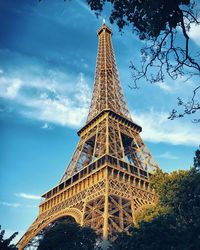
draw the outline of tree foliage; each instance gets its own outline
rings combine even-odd
[[[199,149],[196,150],[194,160],[194,167],[197,168],[195,169],[199,171],[200,169],[200,147],[199,145]]]
[[[4,240],[5,230],[2,230],[0,225],[0,249],[3,250],[17,250],[16,246],[13,244],[11,244],[11,243],[18,233],[16,232],[12,234],[9,238],[5,239]]]
[[[75,221],[64,218],[60,220],[56,221],[43,230],[32,242],[28,245],[34,247],[38,250],[64,250],[68,249],[73,250],[93,250],[95,249],[98,237],[94,230],[90,228],[86,227],[82,227],[77,223]]]
[[[110,249],[115,250],[122,249],[127,250],[131,249],[146,250],[161,250],[177,249],[177,236],[178,232],[177,231],[175,219],[171,216],[167,214],[163,214],[158,217],[154,218],[151,222],[142,222],[139,227],[135,227],[131,228],[129,235],[120,234],[117,238],[113,243]]]
[[[145,205],[140,208],[136,213],[135,215],[136,227],[139,227],[142,221],[150,222],[151,221],[156,217],[163,213],[166,213],[168,210],[168,208],[161,206],[158,201],[157,203],[149,205]]]
[[[137,226],[130,228],[130,234],[128,235],[124,233],[117,235],[116,239],[113,243],[110,249],[115,250],[122,249],[155,250],[160,249],[165,250],[198,250],[200,245],[200,173],[196,166],[199,166],[200,152],[198,149],[195,154],[194,163],[194,167],[189,170],[185,170],[175,171],[171,173],[164,173],[160,170],[152,177],[151,184],[158,196],[158,201],[153,208],[153,206],[145,208],[138,218],[138,222]]]

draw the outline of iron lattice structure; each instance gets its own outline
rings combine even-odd
[[[52,222],[63,216],[72,216],[76,221],[82,225],[87,225],[95,229],[105,239],[112,235],[114,231],[124,231],[128,230],[129,226],[135,222],[135,215],[137,211],[147,204],[151,204],[155,202],[156,196],[149,186],[149,178],[158,167],[158,166],[140,136],[142,128],[132,121],[130,114],[127,107],[121,86],[117,70],[111,38],[112,32],[104,23],[98,32],[99,41],[94,88],[90,107],[86,125],[77,132],[80,137],[78,145],[62,178],[59,184],[50,190],[42,196],[43,200],[39,207],[39,215],[18,243],[18,249],[24,249],[28,242],[33,238],[42,230]]]

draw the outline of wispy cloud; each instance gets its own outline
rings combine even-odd
[[[189,36],[199,47],[200,45],[200,25],[191,24],[189,32]]]
[[[53,125],[52,127],[49,123],[44,123],[41,128],[45,130],[52,130],[53,129]]]
[[[11,203],[4,201],[0,201],[0,205],[10,207],[12,207],[16,208],[21,206],[21,204],[19,203]]]
[[[174,92],[174,89],[165,82],[159,82],[155,84],[155,85],[161,89],[166,92]]]
[[[16,202],[10,202],[4,201],[0,201],[0,206],[8,207],[13,208],[20,208],[18,207],[22,208],[20,207],[29,208],[38,208],[38,206],[37,205],[29,204],[24,204]],[[41,198],[38,196],[23,194],[24,196],[25,197],[16,195],[17,197],[21,197],[27,199],[35,200],[39,200]]]
[[[139,124],[143,127],[142,138],[147,141],[156,143],[161,142],[177,145],[179,144],[182,145],[198,146],[200,141],[200,129],[198,126],[192,125],[191,121],[187,121],[179,119],[172,121],[166,118],[170,115],[165,112],[157,112],[150,108],[149,112],[133,113],[133,120]]]
[[[61,72],[49,71],[50,80],[48,80],[31,76],[27,79],[24,79],[22,75],[17,78],[7,75],[0,75],[0,97],[11,100],[21,105],[17,111],[24,116],[33,119],[39,120],[44,122],[43,129],[48,129],[52,128],[49,123],[65,126],[78,127],[82,125],[86,118],[88,112],[91,95],[91,90],[83,74],[81,72],[78,78],[73,78],[66,75]]]
[[[167,152],[165,152],[159,155],[157,155],[157,158],[162,158],[172,160],[177,160],[180,158],[178,157],[177,156],[172,154],[173,153]]]
[[[16,196],[21,198],[33,200],[39,200],[42,198],[40,196],[31,194],[23,193],[19,193],[15,194]]]
[[[13,98],[17,97],[17,96],[22,84],[21,80],[16,78],[9,78],[2,76],[0,76],[0,87],[1,97],[15,99]],[[2,73],[3,75],[3,72]]]
[[[198,79],[195,77],[188,79],[188,77],[184,76],[180,76],[175,80],[177,81],[172,80],[170,77],[166,77],[165,81],[163,82],[158,82],[153,85],[159,88],[166,93],[173,94],[184,94],[184,93],[188,95],[188,93],[190,93],[195,86],[197,86]]]
[[[86,118],[88,110],[89,104],[87,97],[87,92],[84,91],[84,87],[79,86],[75,85],[76,93],[71,94],[71,97],[64,95],[58,93],[54,91],[54,96],[53,97],[45,93],[40,95],[39,99],[31,98],[27,99],[23,99],[23,104],[30,109],[27,110],[22,110],[21,113],[26,117],[43,121],[49,122],[60,125],[65,126],[78,127],[83,124],[83,123]]]

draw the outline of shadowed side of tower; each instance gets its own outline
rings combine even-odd
[[[149,177],[158,167],[155,161],[140,136],[142,128],[133,122],[129,113],[121,86],[117,70],[111,39],[112,32],[104,23],[98,32],[99,42],[94,87],[90,108],[86,124],[78,132],[80,139],[74,153],[64,174],[59,184],[43,195],[43,200],[39,207],[39,215],[21,239],[18,244],[19,249],[23,249],[31,239],[52,222],[64,216],[72,216],[78,223],[92,227],[105,239],[112,236],[113,232],[127,231],[131,224],[135,223],[135,214],[143,205],[155,203],[156,197],[149,184]]]

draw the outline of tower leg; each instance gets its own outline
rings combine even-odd
[[[105,197],[104,212],[104,218],[103,233],[103,238],[105,241],[108,237],[108,216],[109,218],[108,209],[108,201],[109,189],[109,185],[108,178],[106,178],[105,187]]]

